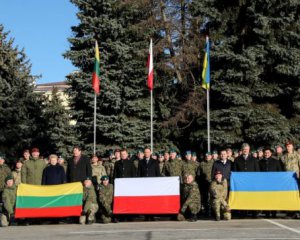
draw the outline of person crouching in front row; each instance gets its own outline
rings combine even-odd
[[[95,215],[98,210],[99,207],[98,206],[96,193],[94,187],[92,183],[91,178],[87,177],[84,181],[83,184],[84,188],[83,189],[83,209],[81,215],[79,219],[79,223],[82,224],[93,224],[95,221]]]
[[[3,191],[2,194],[3,205],[1,217],[1,225],[2,227],[6,227],[9,225],[13,225],[15,224],[14,220],[14,216],[16,200],[17,188],[14,183],[13,177],[9,175],[9,176],[6,177],[5,182],[5,186]]]

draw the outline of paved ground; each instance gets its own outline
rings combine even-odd
[[[217,239],[236,240],[246,240],[263,239],[271,240],[300,239],[300,220],[268,219],[240,219],[236,220],[216,222],[209,220],[200,220],[194,223],[186,222],[166,221],[144,222],[113,223],[109,224],[96,224],[83,226],[76,224],[42,225],[18,226],[13,226],[0,229],[0,240],[17,239],[27,240],[38,239],[46,240],[51,239],[68,239],[76,240],[83,239],[87,240],[92,239],[99,239],[135,240],[139,239],[146,240],[162,239],[167,240],[187,239],[191,240],[202,239],[213,240]]]

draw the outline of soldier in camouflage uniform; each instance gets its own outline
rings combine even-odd
[[[212,206],[214,213],[216,221],[220,221],[221,219],[221,213],[222,213],[225,220],[230,220],[231,216],[230,209],[227,202],[228,189],[227,180],[223,178],[222,173],[218,170],[215,174],[215,178],[212,182],[210,188],[210,190]]]
[[[167,162],[169,161],[170,155],[168,151],[164,151],[164,161]]]
[[[12,173],[12,174],[14,181],[15,185],[18,186],[21,182],[21,173],[22,165],[23,165],[21,160],[18,160],[15,164],[15,168]]]
[[[109,177],[110,182],[114,182],[113,181],[114,168],[116,160],[114,152],[111,149],[109,152],[109,159],[105,161],[104,161],[103,165],[105,168],[106,172]],[[120,150],[118,150],[114,151],[119,153],[120,153]]]
[[[177,158],[177,154],[176,150],[172,149],[170,152],[170,160],[165,164],[166,170],[166,176],[179,176],[182,183],[183,169],[183,162]]]
[[[200,210],[201,205],[201,201],[199,189],[198,184],[194,181],[194,177],[191,175],[187,175],[186,177],[185,175],[184,183],[182,187],[181,202],[181,207],[180,212],[177,217],[178,220],[181,221],[185,220],[188,216],[190,216],[189,220],[192,221],[197,221],[197,214]]]
[[[275,147],[275,154],[272,156],[278,160],[282,161],[283,153],[284,148],[283,147],[281,144],[277,144]]]
[[[100,180],[102,176],[106,176],[107,174],[105,168],[102,163],[102,160],[98,158],[98,156],[97,155],[93,155],[91,160],[92,176],[92,181],[94,185],[94,186],[98,186],[101,182],[101,180]]]
[[[213,161],[217,161],[219,158],[218,151],[214,150],[213,152],[212,150],[212,157]]]
[[[23,164],[27,161],[31,159],[31,157],[29,149],[24,149],[23,153],[23,157],[20,158],[20,160],[21,160]]]
[[[98,206],[96,193],[91,180],[92,179],[88,178],[84,181],[83,186],[84,184],[83,193],[83,210],[79,219],[79,223],[81,224],[85,224],[85,223],[89,224],[93,224],[95,221],[95,215],[98,210]]]
[[[5,186],[2,195],[3,203],[3,207],[1,215],[1,226],[4,227],[8,226],[9,224],[13,224],[14,222],[14,213],[16,201],[17,188],[14,183],[13,177],[11,176],[7,176],[5,180]]]
[[[11,171],[10,169],[5,163],[4,155],[0,154],[0,195],[1,197],[2,192],[4,189],[5,182],[5,178],[10,175],[11,175]],[[1,203],[1,199],[0,197],[0,201]]]
[[[300,156],[294,149],[293,142],[289,141],[286,143],[286,147],[287,151],[283,156],[282,159],[282,163],[285,170],[288,171],[292,171],[296,172],[298,180],[299,180],[300,166]]]
[[[99,187],[99,204],[100,214],[100,218],[103,223],[109,223],[111,222],[113,213],[112,212],[112,207],[114,191],[113,185],[109,183],[109,177],[107,176],[102,176],[101,181],[101,183]]]
[[[158,155],[158,163],[160,171],[160,175],[163,176],[165,176],[166,175],[165,168],[164,156],[162,152],[161,151]]]
[[[192,156],[192,155],[191,151],[186,151],[185,156],[185,160],[183,162],[183,177],[187,175],[191,175],[196,179],[197,172],[198,168],[198,164],[195,162],[191,160]]]
[[[211,181],[211,175],[212,169],[214,162],[212,159],[212,156],[210,152],[207,152],[205,156],[205,160],[200,162],[200,165],[198,171],[199,171],[198,176],[199,174],[199,185],[202,199],[201,200],[203,209],[206,217],[209,217],[210,215],[209,193],[209,188]]]

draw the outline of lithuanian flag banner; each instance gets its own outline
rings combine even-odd
[[[53,185],[45,186],[25,184],[18,185],[16,206],[15,215],[16,218],[33,218],[56,217],[80,216],[82,211],[83,185],[79,182],[74,183],[70,183],[58,185]]]

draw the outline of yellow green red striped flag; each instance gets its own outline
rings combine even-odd
[[[79,182],[74,183],[70,183],[58,185],[51,185],[45,186],[25,184],[18,185],[16,206],[15,215],[16,218],[31,218],[54,217],[81,216],[82,208],[83,185]]]
[[[92,84],[95,94],[99,94],[100,92],[100,58],[99,49],[97,41],[95,43],[95,52],[94,69],[92,79]]]

